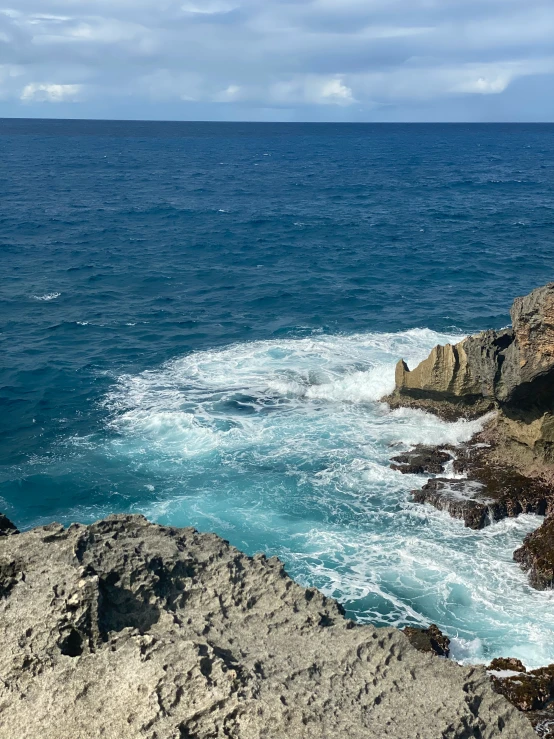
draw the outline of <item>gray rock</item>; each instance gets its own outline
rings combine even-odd
[[[0,539],[0,737],[7,739],[147,738],[168,739],[227,737],[239,739],[386,739],[462,739],[475,738],[532,739],[535,735],[528,720],[494,691],[483,667],[461,667],[416,651],[400,631],[355,625],[345,619],[338,604],[314,590],[306,590],[287,577],[278,559],[248,558],[216,536],[157,526],[138,516],[114,516],[88,527],[73,524],[68,530],[56,524]]]

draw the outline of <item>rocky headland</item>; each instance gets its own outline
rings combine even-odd
[[[545,517],[542,525],[524,539],[514,558],[528,573],[530,584],[539,590],[554,587],[554,282],[515,300],[511,311],[512,327],[498,331],[489,330],[467,338],[455,345],[437,346],[424,361],[411,371],[402,359],[396,367],[395,391],[384,399],[392,407],[420,408],[448,420],[483,418],[483,429],[468,442],[458,446],[416,447],[392,458],[391,467],[401,473],[427,476],[427,482],[411,492],[414,502],[429,504],[463,521],[467,527],[480,529],[504,518],[530,513]],[[540,736],[554,737],[554,665],[528,672],[519,661],[508,657],[493,662],[488,668],[495,687],[532,720]]]
[[[400,631],[359,626],[346,619],[340,606],[314,589],[306,589],[290,580],[277,558],[247,557],[215,535],[153,525],[140,516],[113,516],[90,526],[54,524],[21,533],[3,516],[0,520],[0,736],[9,739],[139,738],[166,739],[233,737],[240,739],[303,738],[486,739],[530,739],[536,735],[529,720],[495,686],[483,667],[462,667],[436,654],[448,654],[448,639],[437,629]]]
[[[554,282],[514,300],[511,311],[512,327],[498,331],[489,330],[467,338],[455,345],[437,346],[425,360],[411,371],[401,359],[396,368],[396,386],[392,395],[384,399],[393,407],[407,406],[432,412],[448,420],[485,416],[483,430],[467,443],[458,447],[416,448],[392,459],[393,467],[401,472],[428,475],[428,481],[412,495],[416,502],[430,504],[464,521],[467,526],[478,529],[503,518],[531,512],[545,517],[544,524],[527,538],[513,556],[529,573],[530,583],[539,590],[554,586]]]

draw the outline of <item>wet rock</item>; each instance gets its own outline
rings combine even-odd
[[[455,480],[443,478],[436,478],[428,481],[421,490],[414,490],[411,494],[414,502],[433,505],[437,509],[448,512],[454,518],[463,520],[466,526],[473,529],[481,529],[490,524],[498,516],[499,512],[493,499],[488,497],[484,486],[479,482],[468,480]]]
[[[490,664],[487,669],[490,671],[501,671],[526,672],[526,668],[520,660],[516,658],[495,658]]]
[[[554,665],[527,672],[525,667],[520,660],[513,658],[498,658],[493,660],[487,669],[491,673],[491,678],[495,690],[504,696],[528,717],[537,735],[543,739],[554,739]]]
[[[447,511],[452,517],[463,520],[466,526],[475,529],[480,529],[494,522],[509,517],[516,517],[522,513],[532,513],[543,516],[554,503],[554,487],[540,479],[525,476],[509,466],[501,466],[491,460],[494,449],[491,444],[472,442],[454,450],[456,457],[453,462],[453,468],[456,473],[465,475],[465,479],[454,479],[442,477],[430,479],[422,489],[412,491],[413,501],[420,503],[428,503],[441,510]]]
[[[544,709],[554,698],[554,664],[550,666],[531,671],[503,677],[491,675],[492,680],[495,690],[506,697],[510,702],[520,710],[526,712]]]
[[[520,564],[524,570],[528,571],[530,584],[540,590],[554,587],[554,516],[550,515],[538,529],[525,537],[522,547],[514,552],[514,560]]]
[[[418,445],[412,450],[404,453],[392,458],[391,468],[404,474],[439,474],[445,471],[445,467],[447,463],[452,461],[454,456],[443,447],[439,448],[430,446]]]
[[[450,651],[450,639],[445,635],[441,631],[435,624],[431,624],[427,629],[412,627],[407,627],[402,630],[407,637],[412,645],[419,651],[433,653],[439,656],[449,657]]]
[[[0,513],[0,536],[6,536],[15,534],[19,533],[16,527],[4,514]]]
[[[154,525],[139,516],[114,516],[90,526],[51,526],[0,538],[0,561],[11,584],[0,598],[0,738],[73,739],[99,737],[169,739],[224,737],[231,739],[338,737],[361,739],[372,737],[435,739],[478,736],[484,739],[531,739],[535,736],[527,719],[494,690],[484,668],[465,667],[418,652],[400,631],[353,625],[336,602],[291,581],[277,558],[247,557],[216,536]]]

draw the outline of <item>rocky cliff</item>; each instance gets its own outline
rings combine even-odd
[[[75,739],[96,737],[106,739],[264,738],[403,739],[524,739],[536,736],[528,720],[495,691],[483,668],[462,667],[431,654],[437,643],[445,654],[449,644],[436,629],[425,634],[432,647],[428,654],[417,652],[400,631],[357,626],[345,619],[339,605],[312,589],[305,590],[287,577],[278,559],[248,558],[216,536],[154,525],[137,516],[114,516],[90,526],[73,525],[67,529],[55,524],[20,534],[5,518],[0,519],[0,737],[7,739]]]
[[[529,448],[549,462],[553,460],[554,436],[554,282],[515,300],[511,310],[512,328],[499,331],[490,330],[467,338],[455,346],[437,346],[427,359],[411,371],[402,359],[396,367],[396,389],[388,401],[393,405],[409,405],[436,412],[448,418],[464,416],[478,416],[491,409],[499,409],[502,428],[507,437]]]
[[[415,502],[429,503],[463,520],[467,526],[478,529],[506,517],[528,512],[546,516],[544,524],[527,538],[513,556],[529,574],[530,584],[539,589],[554,587],[554,282],[514,301],[511,312],[512,328],[499,331],[490,330],[467,338],[455,346],[437,346],[430,356],[411,371],[402,359],[396,367],[396,391],[386,399],[391,405],[416,407],[436,413],[447,419],[479,416],[490,410],[497,411],[485,426],[485,430],[468,443],[457,448],[413,449],[394,459],[391,466],[401,472],[433,475],[420,489],[412,491]],[[451,464],[459,479],[448,478],[445,474],[447,464]]]

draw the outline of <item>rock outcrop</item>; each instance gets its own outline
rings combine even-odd
[[[66,529],[56,524],[0,538],[0,737],[7,739],[90,739],[94,737],[109,739],[172,739],[226,737],[240,739],[322,738],[480,739],[531,739],[535,735],[528,720],[494,689],[483,667],[461,667],[445,659],[417,652],[400,631],[355,625],[344,618],[340,605],[312,589],[306,590],[287,577],[279,560],[245,556],[216,536],[153,525],[140,516],[114,516],[90,526],[73,525]]]
[[[434,624],[432,624],[426,629],[415,627],[407,627],[403,629],[403,632],[411,643],[418,651],[430,653],[443,657],[449,657],[450,653],[450,639]]]
[[[490,330],[467,338],[458,344],[435,347],[427,359],[410,371],[404,361],[400,360],[396,369],[396,387],[394,393],[387,399],[393,406],[408,405],[435,412],[447,418],[479,416],[491,408],[499,408],[506,435],[515,441],[532,448],[550,462],[554,458],[554,283],[550,283],[515,301],[511,309],[512,328],[499,331]]]
[[[537,530],[525,537],[522,547],[514,552],[514,558],[529,574],[530,585],[540,590],[554,587],[554,515],[550,514]]]
[[[543,516],[554,507],[554,490],[551,484],[540,479],[523,475],[507,464],[494,461],[494,444],[482,442],[478,434],[473,440],[456,448],[439,447],[435,449],[417,446],[412,450],[392,458],[391,468],[404,473],[434,475],[423,487],[412,491],[412,497],[415,502],[430,504],[449,513],[452,517],[460,519],[470,528],[479,529],[505,518],[516,517],[522,513],[531,513]],[[452,472],[457,478],[442,476],[450,463]]]
[[[458,344],[435,347],[427,359],[411,371],[402,359],[396,367],[396,388],[392,395],[384,399],[393,407],[404,406],[420,408],[437,414],[448,420],[481,416],[488,410],[496,410],[495,418],[485,428],[486,444],[478,435],[471,443],[455,449],[416,449],[392,460],[392,468],[400,471],[433,475],[422,488],[412,492],[415,502],[429,503],[477,529],[508,516],[530,513],[547,516],[544,524],[526,539],[513,556],[529,573],[530,584],[539,589],[554,587],[554,282],[514,301],[511,311],[512,328],[499,331],[490,330],[467,338]],[[440,474],[446,470],[443,454],[452,452],[452,471],[463,474],[464,480]]]

